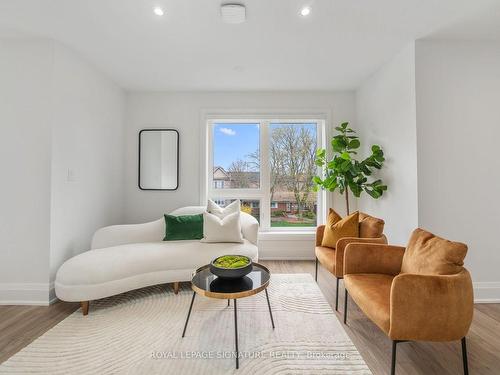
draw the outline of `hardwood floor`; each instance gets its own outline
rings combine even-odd
[[[4,361],[79,308],[79,304],[58,302],[48,307],[20,306],[0,306],[0,363]],[[475,306],[473,323],[468,336],[469,366],[470,373],[475,375],[498,374],[500,370],[500,304],[479,304]],[[399,375],[429,374],[450,375],[462,374],[462,367],[460,341],[449,343],[410,342],[398,344],[397,373]],[[350,299],[349,301],[348,314],[348,324],[344,327],[372,371],[374,375],[388,374],[390,369],[391,341],[372,323],[360,311]],[[310,273],[314,275],[314,261],[261,261],[274,273]],[[335,299],[335,279],[326,271],[320,267],[319,271],[318,284],[334,311]],[[343,312],[343,300],[344,290],[340,281],[339,311],[337,315],[342,322]]]

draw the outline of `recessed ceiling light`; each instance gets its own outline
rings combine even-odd
[[[307,6],[303,7],[300,11],[300,14],[303,16],[308,16],[310,14],[311,10],[311,8]]]
[[[153,10],[156,15],[159,16],[163,16],[164,14],[164,13],[163,9],[159,7],[155,7]]]

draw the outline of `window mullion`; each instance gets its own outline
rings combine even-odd
[[[214,153],[213,146],[214,142],[213,137],[213,121],[207,121],[208,126],[207,137],[207,161],[206,165],[207,171],[207,180],[205,189],[206,193],[204,199],[212,198],[211,193],[213,189],[213,180],[214,162],[213,157]]]
[[[269,151],[269,121],[265,120],[260,122],[260,155],[261,159],[260,163],[261,183],[260,189],[261,191],[261,206],[260,210],[261,226],[262,230],[269,230],[271,226],[270,219],[271,210],[270,205],[270,184]]]

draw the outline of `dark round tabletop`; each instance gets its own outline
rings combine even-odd
[[[242,278],[236,279],[222,279],[210,272],[210,264],[201,267],[193,273],[192,282],[192,289],[199,294],[212,298],[227,299],[234,299],[246,297],[256,294],[263,290],[268,286],[270,278],[270,271],[264,266],[257,263],[253,263],[253,268],[251,272]]]

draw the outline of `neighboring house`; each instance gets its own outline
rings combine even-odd
[[[217,189],[222,189],[239,188],[242,180],[250,187],[248,188],[258,188],[259,184],[259,172],[240,172],[232,173],[217,165],[213,171],[213,187]],[[271,203],[271,213],[297,214],[298,208],[294,194],[289,191],[275,191],[273,195],[273,199]],[[242,204],[252,207],[252,215],[259,217],[259,201],[242,199]],[[309,211],[316,212],[316,194],[311,193],[305,203]],[[230,203],[231,199],[214,199],[217,204],[224,206]]]
[[[276,191],[273,195],[271,205],[271,212],[283,212],[289,214],[297,214],[298,208],[295,197],[293,192],[287,191]],[[306,200],[305,205],[302,209],[307,208],[309,211],[316,212],[316,204],[317,206],[316,198],[316,194],[311,192]]]
[[[213,174],[213,187],[217,189],[225,189],[230,188],[230,177],[228,173],[221,167],[214,167]]]

